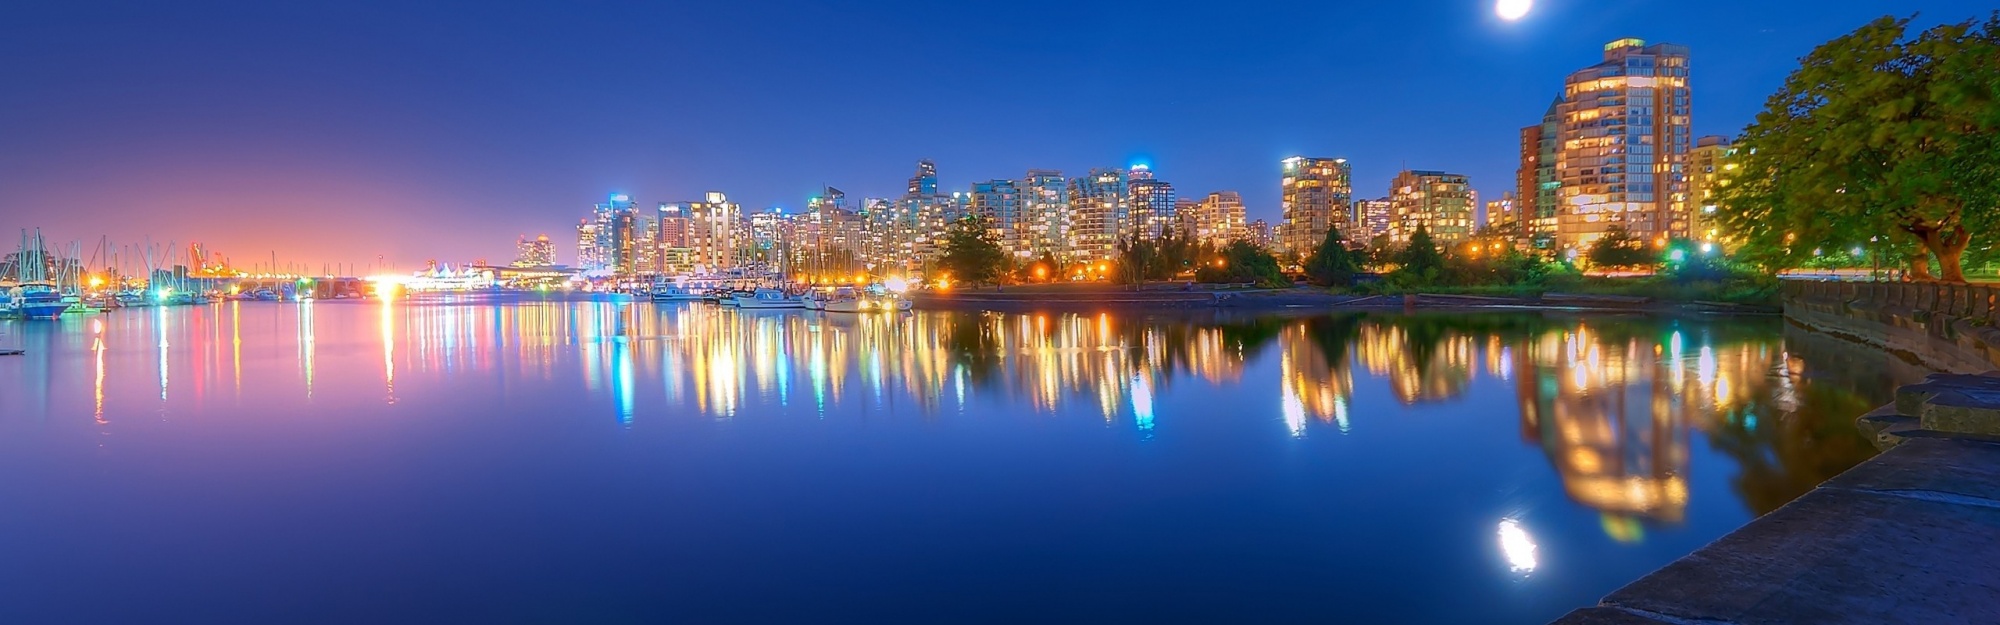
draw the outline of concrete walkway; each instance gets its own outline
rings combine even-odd
[[[2000,377],[1936,375],[1929,382],[1899,389],[1897,403],[1864,417],[1862,423],[1888,451],[1825,483],[1812,492],[1605,598],[1599,606],[1577,610],[1556,622],[1560,625],[1611,624],[1771,624],[2000,623],[2000,441]]]

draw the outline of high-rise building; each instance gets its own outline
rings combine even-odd
[[[601,271],[605,265],[600,244],[599,226],[593,219],[584,219],[579,221],[577,228],[577,268],[583,271]]]
[[[1715,223],[1715,216],[1718,210],[1717,195],[1721,187],[1726,186],[1729,178],[1738,166],[1733,162],[1736,152],[1729,138],[1721,136],[1705,136],[1698,140],[1690,155],[1689,191],[1692,204],[1690,211],[1690,238],[1705,243],[1713,243],[1719,239],[1719,231]]]
[[[937,194],[938,177],[935,163],[929,159],[919,160],[915,173],[909,181],[907,197],[929,197]]]
[[[1092,169],[1088,175],[1068,180],[1068,198],[1071,209],[1071,261],[1092,262],[1113,257],[1116,251],[1116,246],[1130,217],[1131,207],[1125,172],[1117,169]]]
[[[1276,245],[1276,237],[1273,227],[1264,219],[1257,219],[1249,222],[1246,228],[1246,234],[1245,238],[1258,247],[1269,250]]]
[[[1281,196],[1282,221],[1278,234],[1278,247],[1289,253],[1302,256],[1311,253],[1325,238],[1330,227],[1347,231],[1352,201],[1351,165],[1343,158],[1311,158],[1295,156],[1282,161]]]
[[[688,223],[686,241],[691,263],[697,272],[719,272],[737,267],[740,263],[738,248],[746,237],[747,224],[740,224],[742,214],[741,205],[727,201],[726,195],[720,192],[708,192],[703,201],[680,202],[677,206],[680,213],[686,216]]]
[[[1020,185],[1024,218],[1027,222],[1027,243],[1033,256],[1048,254],[1067,260],[1070,256],[1069,234],[1070,226],[1070,206],[1067,193],[1067,180],[1060,171],[1052,170],[1032,169],[1027,171]]]
[[[1192,218],[1188,220],[1190,233],[1198,241],[1219,247],[1248,236],[1245,208],[1240,193],[1233,191],[1219,191],[1210,193],[1192,208]]]
[[[1491,234],[1514,241],[1525,241],[1525,236],[1519,203],[1512,192],[1504,192],[1500,199],[1485,202],[1484,229]]]
[[[555,265],[555,253],[552,241],[545,234],[531,240],[523,235],[517,239],[517,256],[513,263],[514,267],[547,267]]]
[[[1585,247],[1614,227],[1622,227],[1640,237],[1657,240],[1689,234],[1688,164],[1691,142],[1689,70],[1689,49],[1675,44],[1649,44],[1639,39],[1620,39],[1604,46],[1604,61],[1568,75],[1559,109],[1560,125],[1557,138],[1556,169],[1560,185],[1557,233],[1558,246],[1570,249]]]
[[[1439,243],[1455,242],[1467,238],[1472,234],[1475,199],[1466,176],[1438,171],[1406,170],[1397,175],[1391,186],[1391,211],[1394,217],[1393,236],[1397,241],[1407,241],[1420,226],[1425,228],[1433,240]]]
[[[1561,181],[1556,168],[1561,126],[1561,110],[1562,98],[1558,97],[1547,107],[1540,124],[1524,127],[1521,131],[1520,165],[1517,169],[1515,195],[1522,222],[1521,231],[1528,245],[1535,249],[1549,249],[1555,246],[1561,195]]]
[[[1389,198],[1357,200],[1354,204],[1353,213],[1357,222],[1354,234],[1349,235],[1350,242],[1358,246],[1366,245],[1378,237],[1391,235],[1394,223],[1393,207]]]
[[[1175,209],[1177,204],[1176,193],[1171,183],[1157,179],[1146,165],[1134,165],[1128,173],[1127,189],[1131,199],[1130,204],[1131,209],[1129,222],[1121,225],[1121,236],[1153,241],[1173,232],[1176,227]]]
[[[989,229],[997,239],[1003,251],[1018,257],[1025,258],[1034,254],[1029,239],[1030,228],[1018,183],[1013,180],[996,179],[973,184],[970,194],[970,210],[986,220]]]

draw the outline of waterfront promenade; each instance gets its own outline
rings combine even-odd
[[[1768,515],[1556,622],[1560,625],[1684,623],[1735,624],[1766,623],[2000,623],[2000,505],[2000,370],[1979,374],[1935,373],[1927,382],[1898,389],[1895,402],[1860,417],[1857,424],[1885,453],[1844,473]],[[1939,285],[1801,283],[1787,286],[1787,319],[1799,327],[1890,350],[1941,369],[1986,369],[1991,363],[1987,340],[1997,294],[1991,288]]]

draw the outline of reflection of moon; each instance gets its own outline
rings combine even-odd
[[[1495,12],[1502,20],[1515,21],[1525,17],[1532,7],[1534,0],[1497,0],[1495,7]]]

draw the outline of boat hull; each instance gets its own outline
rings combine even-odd
[[[15,308],[15,314],[27,319],[56,319],[69,309],[69,305],[58,301],[49,303],[32,303],[18,304]]]

